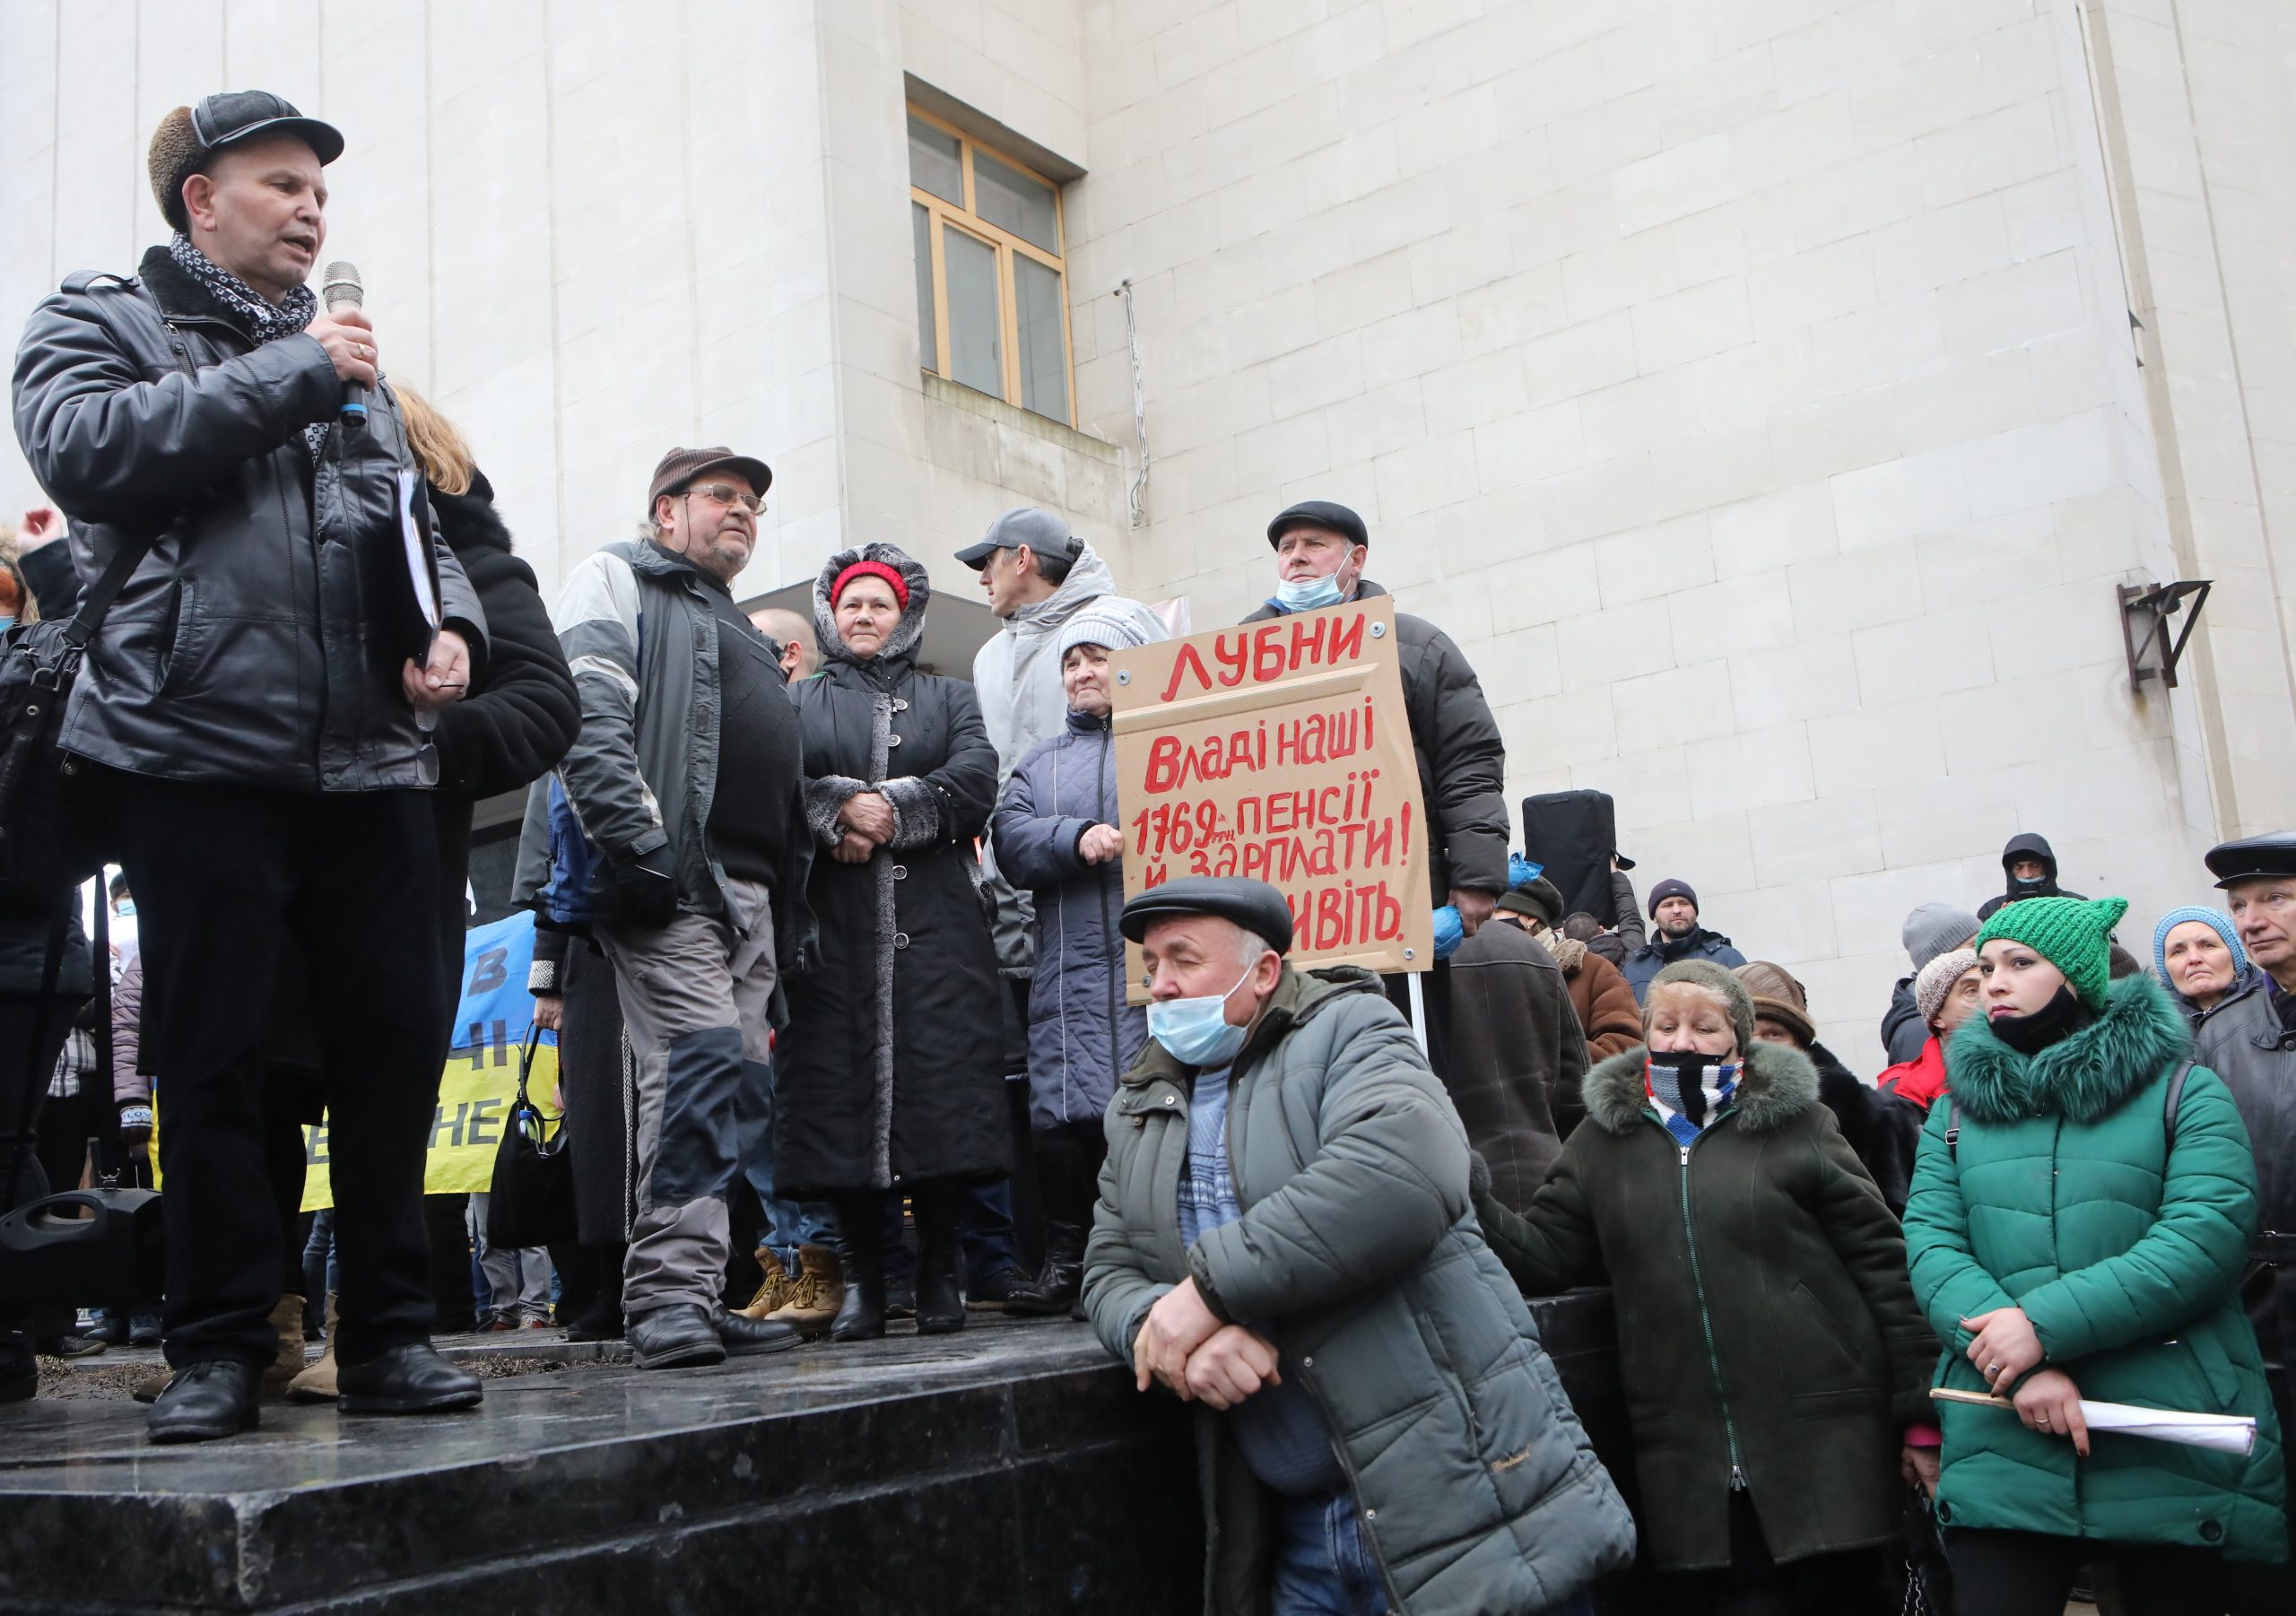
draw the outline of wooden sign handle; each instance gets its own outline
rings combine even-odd
[[[2011,1399],[1996,1395],[1940,1387],[1931,1389],[1928,1395],[1935,1401],[1946,1402],[2013,1410],[2015,1405]]]

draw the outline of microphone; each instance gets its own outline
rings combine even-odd
[[[357,268],[351,262],[339,260],[328,264],[323,274],[322,296],[326,312],[332,317],[344,308],[363,308],[363,289]],[[365,387],[354,382],[346,382],[340,413],[346,422],[365,418],[367,412]]]

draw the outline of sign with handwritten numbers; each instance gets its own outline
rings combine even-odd
[[[1433,960],[1431,874],[1425,813],[1405,706],[1392,602],[1376,597],[1117,652],[1112,708],[1126,897],[1130,898],[1179,875],[1241,876],[1265,881],[1283,894],[1295,923],[1292,963],[1300,968],[1347,964],[1385,973],[1429,969]],[[1132,1003],[1145,1002],[1140,951],[1128,946],[1126,983]]]

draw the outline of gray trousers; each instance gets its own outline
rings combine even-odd
[[[758,1126],[770,1102],[769,1003],[778,977],[767,890],[759,883],[731,880],[728,895],[742,912],[747,935],[728,918],[682,913],[660,930],[600,925],[596,934],[612,965],[637,1073],[636,1209],[625,1268],[622,1306],[630,1318],[679,1303],[717,1308],[731,1249],[726,1197],[739,1172],[739,1141]]]

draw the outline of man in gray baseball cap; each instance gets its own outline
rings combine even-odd
[[[1220,1463],[1205,1467],[1207,1512],[1218,1523],[1216,1580],[1272,1575],[1281,1609],[1378,1610],[1387,1595],[1414,1609],[1579,1610],[1578,1592],[1633,1556],[1633,1523],[1563,1396],[1523,1301],[1469,1214],[1474,1165],[1458,1114],[1374,975],[1350,967],[1300,972],[1286,963],[1292,918],[1276,889],[1254,880],[1189,877],[1151,889],[1127,902],[1120,924],[1148,967],[1150,1039],[1110,1101],[1101,1197],[1087,1255],[1083,1302],[1100,1341],[1146,1391],[1155,1382],[1208,1409]],[[1502,1472],[1476,1433],[1508,1431]],[[1465,1371],[1448,1342],[1484,1343]]]
[[[1065,730],[1068,714],[1058,643],[1063,628],[1088,604],[1135,626],[1138,642],[1165,638],[1162,622],[1141,603],[1120,596],[1109,566],[1059,516],[1040,507],[1021,507],[996,517],[980,541],[958,552],[957,559],[978,572],[990,609],[1004,625],[976,655],[972,679],[986,729],[997,754],[1000,802],[1019,760],[1037,744]],[[968,1191],[963,1226],[969,1298],[995,1306],[1010,1299],[1027,1283],[1012,1229],[1009,1182],[1000,1181]],[[999,967],[1012,995],[1011,1076],[1025,1072],[1026,1050],[1018,1030],[1028,1024],[1027,997],[1034,966],[1034,916],[1031,902],[996,871],[993,839],[985,862]]]

